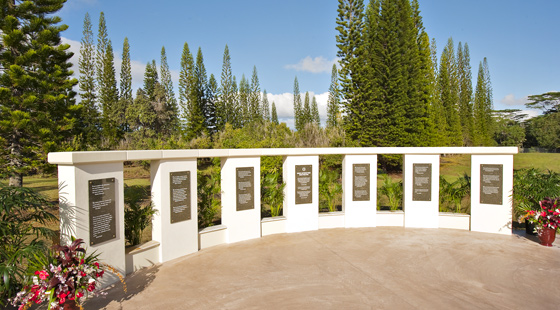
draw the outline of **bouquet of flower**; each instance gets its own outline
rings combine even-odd
[[[87,256],[84,248],[82,248],[83,240],[81,239],[74,240],[70,245],[66,246],[55,245],[52,250],[43,257],[37,257],[37,262],[31,262],[38,268],[28,280],[28,284],[13,298],[12,303],[14,306],[18,306],[20,310],[28,308],[33,303],[39,304],[45,301],[48,301],[48,309],[62,309],[64,303],[68,300],[73,301],[81,308],[80,304],[84,301],[88,294],[95,293],[99,280],[104,274],[106,267],[101,265],[98,261],[98,256],[93,254]]]
[[[525,214],[525,218],[530,222],[534,224],[536,229],[539,230],[543,228],[548,228],[556,230],[559,230],[560,226],[560,198],[545,198],[539,202],[541,209],[540,211],[530,210]]]

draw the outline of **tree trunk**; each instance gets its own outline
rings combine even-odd
[[[18,187],[22,187],[23,185],[23,175],[18,173],[15,173],[11,175],[9,179],[9,186]]]

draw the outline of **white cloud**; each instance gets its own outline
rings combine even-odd
[[[284,67],[287,69],[293,69],[297,71],[302,71],[314,73],[327,73],[332,71],[332,66],[338,59],[329,60],[322,56],[320,56],[313,58],[308,56],[302,59],[296,64],[289,64]]]
[[[516,97],[512,94],[509,94],[500,100],[500,104],[501,103],[508,106],[521,106],[525,105],[528,101],[528,97],[526,96],[522,98],[514,98]]]
[[[293,128],[294,116],[294,112],[293,107],[294,97],[292,93],[284,93],[280,94],[268,94],[268,99],[270,106],[274,102],[277,110],[277,114],[280,122],[286,122],[289,127]],[[313,92],[309,92],[311,101],[314,95],[317,102],[320,118],[323,125],[326,123],[327,109],[327,102],[329,93],[325,92],[321,94],[316,94]],[[303,104],[305,93],[301,93]]]

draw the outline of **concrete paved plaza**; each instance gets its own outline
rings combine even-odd
[[[298,233],[274,235],[243,242],[218,246],[156,266],[142,270],[126,278],[128,292],[124,292],[120,283],[107,290],[107,295],[96,298],[86,303],[85,309],[157,309],[161,310],[182,309],[560,309],[560,241],[556,241],[552,249],[537,244],[535,237],[517,231],[511,236],[507,236],[456,230],[378,227],[354,229],[332,229]]]

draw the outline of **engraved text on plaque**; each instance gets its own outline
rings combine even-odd
[[[88,180],[89,202],[89,217],[90,239],[90,245],[94,245],[106,241],[116,238],[116,192],[115,188],[116,184],[115,178]]]
[[[431,201],[432,170],[432,163],[419,163],[417,164],[413,164],[413,201]]]
[[[236,210],[239,211],[245,210],[254,209],[254,167],[243,167],[241,168],[236,168]]]
[[[370,163],[366,164],[353,164],[352,167],[353,174],[352,179],[353,177],[353,201],[370,201]]]
[[[295,202],[297,204],[305,204],[312,203],[312,165],[295,165],[295,187],[296,185],[295,192],[296,193]]]
[[[191,219],[191,178],[190,171],[182,171],[178,172],[170,172],[170,223],[175,223],[185,221]]]
[[[480,204],[487,204],[502,205],[503,175],[503,165],[499,164],[482,164],[480,167]]]

